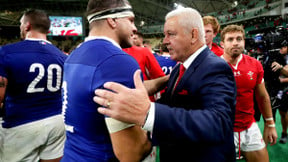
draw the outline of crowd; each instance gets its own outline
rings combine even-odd
[[[0,101],[1,105],[0,150],[0,161],[6,162],[19,161],[67,162],[76,161],[105,161],[109,162],[132,161],[156,162],[156,153],[161,162],[179,161],[216,162],[232,162],[245,157],[246,161],[269,162],[269,156],[266,145],[275,145],[278,137],[275,127],[275,114],[272,110],[269,90],[266,86],[263,67],[260,61],[243,53],[245,49],[245,30],[240,25],[227,25],[221,31],[217,18],[210,16],[202,17],[198,11],[192,8],[175,9],[166,14],[164,28],[164,36],[159,53],[153,51],[149,43],[137,29],[134,23],[135,16],[128,0],[89,0],[86,13],[89,24],[89,33],[84,41],[78,40],[74,42],[69,40],[57,45],[46,38],[51,23],[47,14],[43,10],[33,9],[25,11],[20,20],[21,41],[16,41],[0,47]],[[286,58],[288,42],[283,41],[280,53],[281,59],[273,61],[270,67],[272,72],[277,73],[277,78],[282,85],[277,91],[282,104],[279,109],[281,116],[282,131],[280,142],[285,144],[287,140],[288,117],[287,90],[288,62]],[[256,104],[266,122],[262,133],[254,118]],[[220,42],[212,42],[218,33],[220,33]]]

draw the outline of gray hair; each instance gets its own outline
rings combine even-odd
[[[198,36],[200,41],[206,44],[205,37],[205,32],[202,17],[198,11],[192,8],[179,8],[181,9],[177,9],[170,12],[166,15],[165,20],[169,19],[169,18],[177,16],[178,17],[179,17],[178,21],[180,25],[186,29],[187,33],[189,30],[190,32],[192,28],[197,28],[199,32],[198,31],[199,35]]]

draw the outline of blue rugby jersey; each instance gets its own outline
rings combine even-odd
[[[64,68],[63,95],[63,113],[65,117],[66,131],[67,138],[64,149],[64,155],[62,159],[63,162],[80,161],[108,161],[116,158],[113,152],[112,145],[110,139],[109,133],[107,129],[103,115],[97,112],[98,105],[93,100],[95,89],[103,88],[103,84],[108,81],[118,82],[129,87],[134,87],[133,74],[139,67],[133,57],[123,52],[119,46],[112,43],[112,40],[96,38],[86,41],[73,51],[65,63]]]
[[[61,94],[62,78],[63,64],[67,56],[64,54],[57,48],[49,42],[45,40],[33,39],[27,39],[17,43],[7,45],[0,48],[0,76],[6,77],[8,80],[5,99],[5,106],[4,107],[5,111],[3,127],[5,128],[9,128],[48,117],[59,114],[61,114],[61,107],[62,103]]]
[[[157,60],[162,69],[165,74],[166,75],[170,74],[173,68],[176,64],[177,62],[171,59],[170,56],[164,56],[160,55],[162,56],[156,56],[156,60]]]

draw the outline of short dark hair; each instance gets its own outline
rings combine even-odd
[[[49,18],[49,17],[45,11],[37,9],[29,9],[23,12],[25,13],[23,14],[24,18],[24,22],[30,22],[30,23],[33,28],[33,30],[36,30],[42,33],[47,34],[49,31],[50,26],[51,22]]]

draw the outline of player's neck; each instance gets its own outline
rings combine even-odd
[[[47,40],[47,35],[36,31],[30,31],[28,32],[27,33],[25,38],[27,38],[40,39]]]
[[[109,38],[113,40],[119,44],[119,41],[117,37],[116,36],[114,31],[103,28],[92,28],[90,31],[88,36],[97,37],[105,37]]]
[[[224,53],[223,56],[224,60],[227,60],[225,61],[233,65],[237,64],[237,63],[240,58],[241,53],[240,55],[230,55],[226,53]]]

